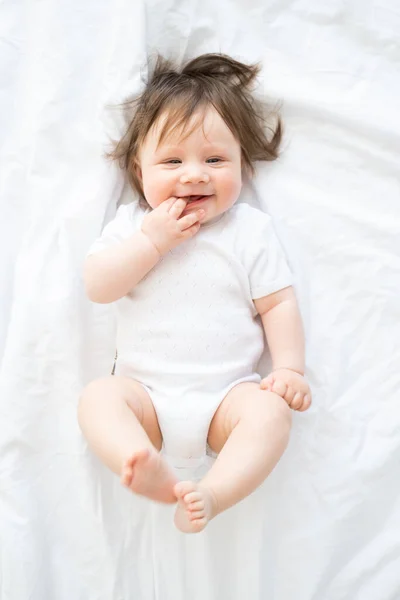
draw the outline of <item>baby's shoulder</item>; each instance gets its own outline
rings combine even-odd
[[[274,236],[272,228],[272,224],[271,217],[259,209],[253,207],[248,204],[243,203],[239,203],[230,209],[230,228],[234,251],[239,258],[245,260],[247,256],[256,254],[265,250],[269,245]]]
[[[138,202],[131,202],[127,204],[121,204],[117,209],[116,216],[115,218],[123,221],[127,221],[133,223],[135,223],[143,219],[144,215],[147,214],[145,210],[141,208]]]
[[[258,231],[263,229],[270,224],[271,219],[266,213],[245,203],[237,203],[230,211],[231,215],[232,225],[240,231],[244,231],[247,235],[251,231]]]
[[[132,202],[128,204],[121,204],[117,209],[114,219],[106,225],[105,231],[112,231],[116,233],[120,233],[123,237],[131,235],[136,230],[140,227],[146,212],[139,206],[137,202]]]

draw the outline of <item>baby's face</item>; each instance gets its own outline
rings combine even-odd
[[[154,209],[171,197],[181,197],[189,200],[183,214],[187,214],[199,208],[206,210],[200,223],[204,223],[230,209],[239,196],[242,184],[241,151],[240,145],[218,113],[212,108],[208,108],[205,117],[188,137],[181,139],[175,134],[168,136],[158,145],[160,127],[164,121],[162,117],[146,137],[139,154],[139,175],[142,180],[144,195],[149,205]],[[195,119],[200,116],[195,114]]]

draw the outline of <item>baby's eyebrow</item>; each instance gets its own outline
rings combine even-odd
[[[220,143],[217,142],[213,143],[205,144],[204,149],[208,150],[212,151],[211,150],[215,151],[216,150],[224,151],[227,149],[227,145],[224,144],[219,142]]]
[[[182,151],[182,147],[178,146],[162,145],[156,149],[156,152],[161,153],[171,153]]]
[[[201,147],[207,152],[213,152],[218,151],[222,152],[227,151],[228,147],[226,144],[215,142],[217,143],[208,143]],[[157,150],[157,152],[162,153],[173,153],[182,152],[183,150],[182,146],[162,145]]]

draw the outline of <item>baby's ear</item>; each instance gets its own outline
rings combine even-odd
[[[134,170],[136,175],[142,184],[142,170],[140,166],[140,164],[135,162]]]
[[[242,170],[241,168],[242,183],[243,185],[247,184],[251,184],[253,177],[254,174],[249,166],[242,161]]]

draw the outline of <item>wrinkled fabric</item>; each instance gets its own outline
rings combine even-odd
[[[397,600],[400,596],[400,408],[400,317],[400,174],[400,70],[400,8],[395,0],[377,2],[237,0],[214,2],[91,0],[37,3],[3,2],[0,7],[0,360],[0,600],[294,600]],[[82,280],[82,259],[120,201],[130,197],[121,172],[102,157],[124,126],[117,104],[141,88],[147,57],[157,50],[181,60],[209,51],[221,51],[246,61],[259,61],[265,68],[255,93],[267,95],[273,106],[280,105],[286,125],[280,160],[260,167],[250,189],[255,204],[270,214],[293,273],[307,339],[307,370],[315,401],[309,412],[295,415],[290,445],[270,478],[255,494],[211,523],[205,532],[189,537],[177,532],[172,524],[173,508],[155,505],[129,494],[87,449],[77,425],[76,410],[80,389],[92,379],[112,371],[115,327],[111,306],[92,305],[85,297]]]

